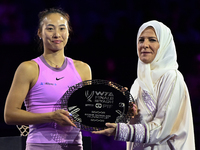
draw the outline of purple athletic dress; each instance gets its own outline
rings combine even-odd
[[[45,113],[55,111],[55,106],[63,95],[68,89],[69,87],[74,85],[82,81],[80,76],[76,70],[72,58],[66,57],[64,62],[61,68],[54,68],[49,65],[45,60],[42,55],[32,60],[34,60],[38,64],[39,68],[39,74],[38,79],[36,83],[28,93],[24,102],[26,107],[26,110],[33,113]],[[51,123],[37,124],[33,125],[29,125],[29,134],[27,138],[26,145],[26,150],[55,150],[53,149],[60,150],[66,149],[77,150],[82,150],[82,137],[80,129],[69,126],[62,127],[53,122]]]

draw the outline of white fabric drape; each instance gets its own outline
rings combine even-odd
[[[138,108],[142,117],[142,123],[146,128],[145,135],[141,135],[138,131],[134,134],[135,136],[132,140],[134,141],[127,142],[127,150],[137,149],[140,150],[154,150],[173,149],[182,150],[195,149],[194,138],[193,123],[190,99],[189,93],[182,74],[178,70],[178,66],[177,59],[176,50],[172,35],[170,29],[162,23],[155,20],[143,24],[139,29],[137,36],[137,42],[138,44],[138,39],[141,34],[147,27],[152,26],[156,33],[160,46],[158,50],[155,59],[151,63],[147,64],[143,63],[138,57],[138,71],[137,69],[138,77],[134,82],[131,88],[130,92],[133,96],[133,98],[137,100]],[[139,147],[133,147],[138,144],[132,143],[134,142],[137,134],[146,137],[145,141],[140,144]],[[118,139],[120,139],[120,134],[121,128],[119,128],[119,135]],[[131,124],[127,126],[134,126],[135,128],[135,124]],[[128,131],[127,134],[131,134]]]
[[[137,83],[138,81],[140,87],[145,90],[149,92],[156,98],[155,94],[154,93],[154,86],[158,80],[163,74],[169,70],[178,68],[177,58],[175,45],[173,39],[173,37],[169,28],[162,23],[155,20],[154,20],[143,24],[139,29],[137,36],[137,42],[138,44],[138,39],[141,34],[147,27],[152,26],[155,30],[157,37],[160,46],[157,52],[157,54],[154,60],[149,64],[147,64],[143,63],[139,58],[138,61],[138,68],[137,72],[138,74]]]

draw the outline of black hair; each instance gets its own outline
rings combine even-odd
[[[42,26],[41,23],[46,16],[53,13],[58,13],[62,15],[67,21],[68,25],[68,28],[69,34],[72,33],[72,29],[70,25],[70,19],[69,14],[65,12],[65,11],[60,8],[48,8],[50,9],[46,9],[40,12],[39,11],[38,17],[39,21],[38,22],[38,30],[41,30]],[[39,52],[43,51],[43,42],[37,35],[37,38],[38,48],[37,48]]]

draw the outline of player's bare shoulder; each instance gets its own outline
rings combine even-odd
[[[74,60],[73,58],[73,62],[76,68],[88,68],[90,66],[88,64],[84,62],[79,60]]]
[[[35,61],[31,60],[29,61],[25,61],[21,63],[18,67],[16,71],[16,76],[20,78],[24,78],[22,79],[27,80],[32,83],[33,82],[36,80],[37,80],[39,71],[38,66],[38,65]]]
[[[75,67],[77,70],[78,71],[83,72],[81,71],[85,72],[86,70],[86,72],[91,70],[89,65],[88,64],[84,62],[79,60],[74,60],[73,58],[73,62],[75,66]]]
[[[24,74],[25,72],[30,73],[28,72],[32,73],[38,70],[38,65],[35,61],[29,60],[31,61],[25,61],[20,64],[18,68],[18,70],[22,71]]]
[[[86,63],[79,60],[73,60],[74,65],[77,71],[81,77],[83,81],[86,80],[90,80],[91,78],[91,70],[90,66]]]

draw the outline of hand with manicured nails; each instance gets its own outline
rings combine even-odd
[[[58,109],[60,110],[57,110],[53,112],[51,117],[53,121],[57,123],[62,126],[69,126],[70,125],[76,127],[76,126],[72,121],[70,118],[71,118],[70,113],[67,111],[63,109]]]

